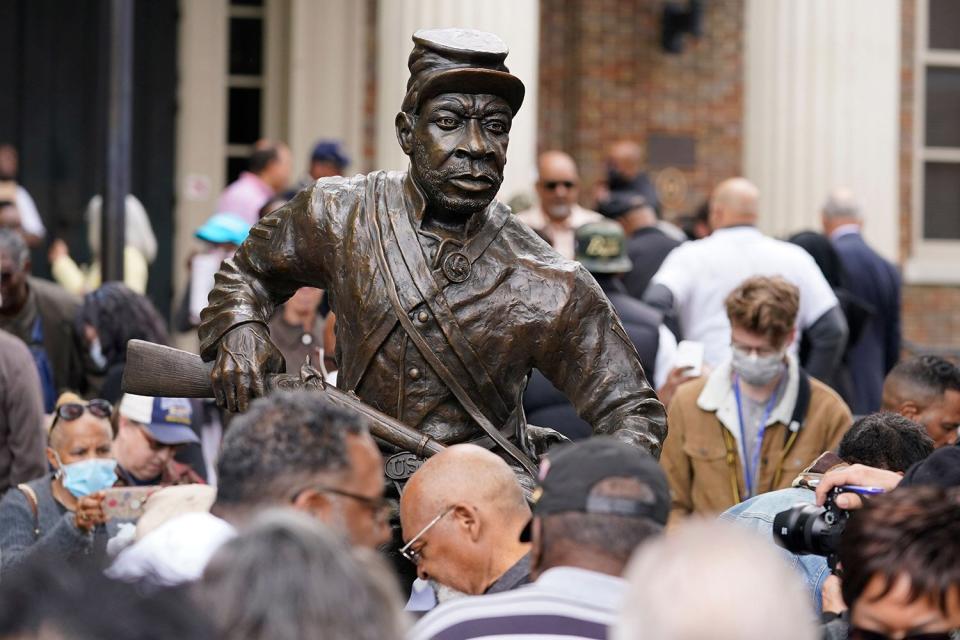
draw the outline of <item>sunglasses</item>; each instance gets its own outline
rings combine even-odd
[[[326,486],[312,486],[311,488],[323,493],[327,493],[343,497],[357,502],[369,510],[377,521],[386,521],[396,508],[396,503],[391,499],[381,496],[374,497],[366,496]],[[303,493],[306,489],[302,489],[294,494],[291,499],[291,502],[295,502],[298,496]]]
[[[920,633],[903,636],[903,640],[960,640],[960,630],[956,629],[949,631]],[[887,635],[883,633],[852,627],[848,636],[850,640],[892,640],[892,636]]]
[[[436,516],[407,543],[403,547],[399,549],[399,553],[405,558],[415,565],[419,565],[422,558],[421,553],[422,549],[413,550],[412,546],[444,517],[455,508],[452,504]]]
[[[59,420],[68,422],[73,421],[81,417],[87,411],[92,415],[98,418],[104,418],[108,419],[112,416],[113,408],[111,403],[102,399],[94,399],[85,404],[79,403],[64,403],[56,408],[53,423],[50,428],[51,432]]]
[[[576,183],[572,181],[546,181],[542,183],[546,189],[551,191],[556,190],[560,185],[564,186],[567,190],[574,188],[576,185]]]

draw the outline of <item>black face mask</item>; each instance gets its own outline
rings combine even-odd
[[[629,178],[613,168],[609,166],[607,180],[609,189],[616,191],[617,190],[623,190],[632,187],[633,179]]]

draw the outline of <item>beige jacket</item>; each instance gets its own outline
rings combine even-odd
[[[668,433],[661,459],[671,487],[672,501],[671,523],[688,514],[713,514],[721,512],[746,498],[743,465],[741,461],[741,430],[731,381],[732,372],[729,359],[709,376],[682,385],[674,396],[668,411]],[[791,429],[790,423],[799,392],[799,369],[795,359],[789,356],[787,385],[782,398],[771,412],[761,445],[758,493],[787,488],[797,474],[824,451],[834,450],[853,421],[850,410],[836,393],[818,380],[810,377],[811,391],[809,407],[801,426]]]

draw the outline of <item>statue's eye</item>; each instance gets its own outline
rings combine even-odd
[[[503,121],[496,120],[486,122],[486,128],[490,131],[497,134],[507,133],[507,126]]]
[[[458,126],[459,122],[458,120],[452,117],[442,117],[436,120],[436,124],[441,128],[446,129],[452,129]]]

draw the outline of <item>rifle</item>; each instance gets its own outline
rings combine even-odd
[[[213,364],[203,362],[201,356],[177,349],[140,340],[130,340],[128,346],[122,382],[122,392],[157,397],[210,398],[213,394],[210,374]],[[332,404],[360,414],[365,417],[371,434],[382,441],[411,453],[420,458],[432,456],[445,448],[442,444],[366,404],[355,395],[325,383],[321,374],[310,366],[308,361],[301,369],[300,375],[286,374],[268,374],[264,383],[268,390],[282,390],[307,389],[322,392]]]

